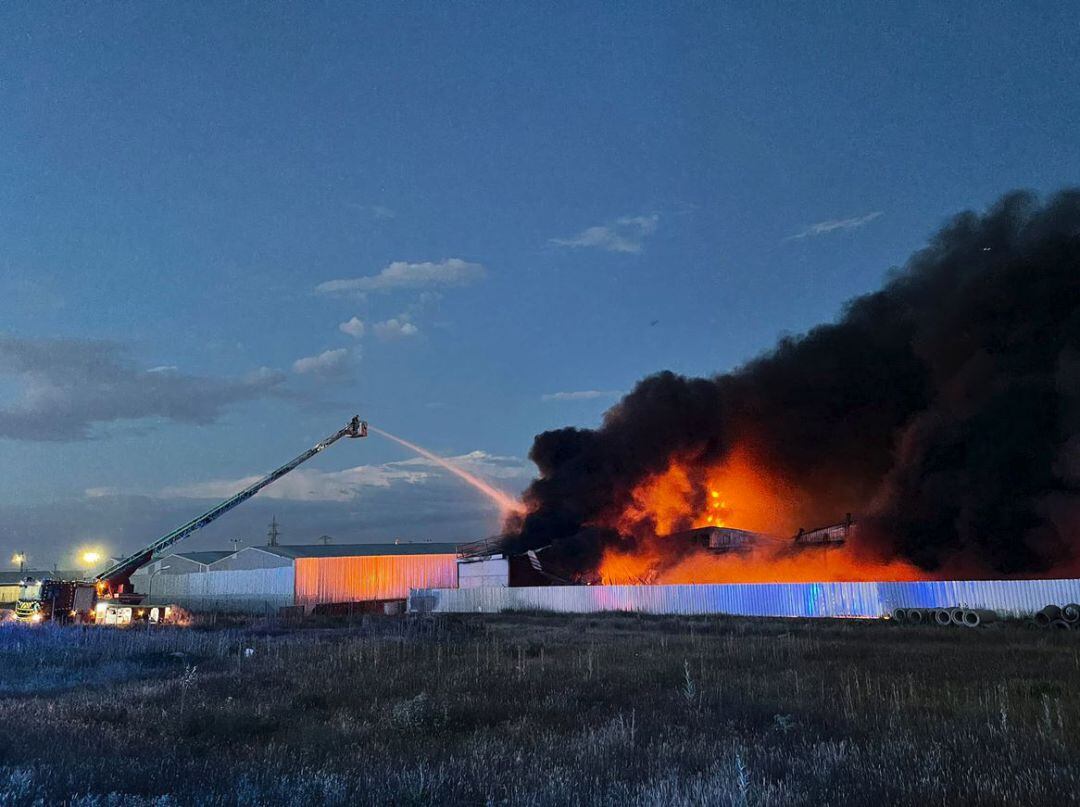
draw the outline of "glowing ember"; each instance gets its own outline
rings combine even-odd
[[[369,425],[369,429],[409,449],[434,462],[455,475],[496,502],[504,514],[525,512],[524,505],[473,474],[463,469],[446,459],[437,455],[432,452],[402,438],[396,436],[374,426]]]

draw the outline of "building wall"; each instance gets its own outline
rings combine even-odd
[[[293,558],[283,557],[264,551],[257,547],[246,547],[236,553],[210,565],[209,570],[214,571],[262,569],[293,567]]]
[[[957,581],[857,583],[742,584],[633,586],[565,586],[510,588],[437,589],[412,592],[409,599],[410,610],[422,612],[480,612],[493,613],[512,610],[541,610],[576,613],[622,611],[667,614],[720,614],[795,617],[883,617],[899,607],[964,607],[994,610],[1006,615],[1027,616],[1050,604],[1080,603],[1080,579],[1029,581]]]
[[[308,558],[298,558],[295,562],[295,600],[298,605],[406,598],[411,588],[434,588],[455,587],[457,583],[457,558],[455,554]]]
[[[505,587],[509,585],[509,560],[503,557],[472,560],[458,560],[458,588]]]
[[[165,571],[159,573],[159,575],[171,575],[186,574],[205,570],[204,565],[195,562],[177,555],[168,555],[154,561],[143,568],[147,574],[152,573],[165,566]]]
[[[177,575],[163,573],[154,577],[151,592],[148,575],[141,573],[132,576],[132,581],[137,591],[144,594],[150,592],[153,603],[179,605],[192,610],[213,610],[261,613],[294,604],[294,573],[291,566],[286,568],[239,570],[219,570]]]
[[[0,585],[0,604],[10,605],[18,600],[20,586],[16,584],[17,585]]]

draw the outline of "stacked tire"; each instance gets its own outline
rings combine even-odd
[[[1048,605],[1034,615],[1032,623],[1035,627],[1047,629],[1067,630],[1080,629],[1080,605],[1071,603],[1062,607],[1055,605]]]
[[[959,607],[952,608],[900,608],[894,609],[891,615],[892,619],[900,624],[909,625],[935,625],[941,627],[976,627],[997,621],[998,617],[996,612],[986,609],[971,609]]]

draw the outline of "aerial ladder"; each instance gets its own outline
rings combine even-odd
[[[19,600],[16,606],[16,619],[28,622],[58,621],[94,621],[95,615],[110,603],[134,606],[142,602],[142,595],[135,592],[131,583],[131,575],[162,552],[251,498],[261,490],[292,471],[342,438],[361,438],[367,436],[367,423],[355,415],[345,426],[261,479],[129,556],[118,561],[90,581],[54,580],[25,580],[21,586]]]

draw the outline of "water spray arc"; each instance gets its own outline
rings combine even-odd
[[[522,513],[525,509],[524,505],[480,478],[449,461],[418,445],[373,426],[369,426],[370,430],[430,460],[460,478],[468,484],[483,493],[497,504],[504,515],[511,513]]]

